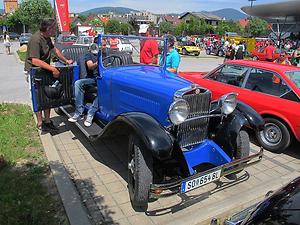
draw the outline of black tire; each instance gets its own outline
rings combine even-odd
[[[133,136],[129,137],[128,166],[128,184],[129,194],[132,206],[137,211],[146,211],[148,207],[150,186],[153,180],[153,174],[152,172],[153,162],[151,153],[138,141],[138,139]]]
[[[182,54],[185,55],[187,55],[188,54],[186,49],[184,47],[182,50]]]
[[[63,116],[61,115],[65,115],[63,111],[62,111],[60,107],[56,107],[58,108],[54,108],[54,110],[56,113],[57,114]]]
[[[248,133],[244,130],[240,130],[240,131],[237,137],[237,147],[235,157],[235,159],[239,159],[247,157],[250,155],[250,141]]]
[[[207,55],[210,55],[211,53],[211,51],[207,49],[206,52]]]
[[[280,121],[274,118],[265,118],[265,123],[264,130],[259,132],[258,131],[256,135],[259,143],[262,147],[268,150],[276,153],[280,153],[284,151],[291,143],[291,135],[288,129],[285,124],[284,124]]]
[[[251,58],[253,59],[252,60],[256,61],[260,59],[256,56],[255,56]]]
[[[198,52],[193,55],[198,56],[200,55],[200,52]]]

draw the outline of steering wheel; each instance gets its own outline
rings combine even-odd
[[[110,55],[108,56],[107,56],[103,58],[102,57],[102,62],[105,67],[108,67],[114,65],[114,64],[117,58],[118,61],[119,59],[119,66],[124,64],[123,60],[120,56],[116,55]]]

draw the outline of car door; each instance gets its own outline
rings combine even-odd
[[[240,88],[243,84],[244,80],[247,75],[249,68],[244,66],[238,65],[237,65],[226,64],[209,74],[203,79],[199,79],[199,83],[205,87],[210,89],[212,92],[212,97],[214,100],[227,93],[234,92],[238,93],[243,90]]]
[[[31,69],[30,74],[31,95],[32,99],[32,103],[34,112],[65,105],[72,103],[73,93],[73,83],[76,73],[78,77],[78,66],[65,66],[56,68],[60,71],[60,75],[58,78],[54,78],[51,72],[37,67]]]
[[[244,83],[244,87],[243,91],[239,95],[239,99],[245,102],[254,108],[259,114],[267,113],[279,116],[287,121],[300,116],[297,115],[300,109],[299,99],[295,93],[291,89],[282,78],[280,75],[272,71],[256,68],[251,68],[248,76]]]

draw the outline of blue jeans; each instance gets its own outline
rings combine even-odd
[[[96,85],[96,80],[91,78],[83,78],[85,79],[80,79],[76,81],[74,86],[75,88],[75,104],[76,108],[75,110],[75,114],[82,115],[83,115],[84,111],[84,95],[85,91],[84,89],[84,85]],[[89,117],[93,117],[95,113],[98,109],[98,98],[95,98],[88,112],[88,115]]]

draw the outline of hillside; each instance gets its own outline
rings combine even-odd
[[[234,21],[246,18],[248,17],[247,15],[235,9],[231,8],[224,8],[226,9],[216,10],[218,11],[214,11],[208,12],[223,18],[225,18],[227,20],[234,20]]]
[[[100,8],[96,8],[85,11],[80,13],[81,14],[85,15],[92,14],[105,14],[111,12],[113,12],[117,14],[125,14],[129,13],[133,11],[134,12],[139,12],[138,10],[130,9],[132,8],[118,7],[98,7]]]

